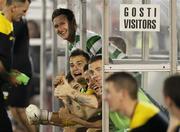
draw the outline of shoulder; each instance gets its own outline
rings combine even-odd
[[[11,22],[9,22],[0,12],[0,33],[2,33],[6,35],[9,35],[13,30],[13,26]]]
[[[92,37],[97,37],[101,39],[101,36],[98,34],[92,31],[87,30],[87,39],[94,38]]]
[[[3,34],[8,35],[13,31],[13,27],[12,23],[7,20],[1,13],[0,16],[0,33]]]

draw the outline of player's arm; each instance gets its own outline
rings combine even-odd
[[[9,74],[6,70],[1,60],[0,61],[0,77],[2,80],[10,82],[12,85],[16,86],[20,83],[16,80],[16,76]]]
[[[48,110],[42,110],[37,107],[37,106],[30,104],[26,109],[26,114],[30,124],[35,124],[50,125],[54,125],[64,127],[68,126],[72,126],[77,127],[82,126],[90,128],[91,127],[95,128],[99,128],[101,127],[101,123],[99,122],[93,122],[93,123],[85,121],[78,117],[74,115],[69,113],[69,112],[66,108],[62,108],[57,112],[48,112]]]
[[[81,93],[77,91],[72,88],[71,87],[68,83],[65,78],[62,78],[63,82],[64,83],[62,83],[55,88],[54,92],[54,96],[58,97],[59,98],[65,97],[68,96],[79,103],[79,104],[90,107],[94,108],[98,108],[98,100],[96,96],[94,95],[89,95]]]
[[[75,115],[71,114],[68,109],[63,107],[64,108],[59,108],[61,109],[57,112],[59,113],[54,113],[54,111],[51,117],[50,122],[52,122],[56,124],[59,123],[65,125],[63,126],[67,126],[80,127],[81,126],[89,128],[91,127],[94,128],[100,128],[101,126],[101,122],[89,122],[80,118]],[[60,115],[57,115],[58,114]]]

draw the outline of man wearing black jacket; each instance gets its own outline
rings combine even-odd
[[[28,10],[30,2],[30,0],[1,0],[2,2],[1,8],[2,12],[0,12],[0,131],[3,132],[12,132],[12,128],[11,123],[9,119],[6,111],[5,106],[2,90],[2,85],[8,82],[9,83],[14,86],[16,86],[20,83],[16,80],[16,76],[9,74],[11,72],[12,68],[12,53],[14,41],[13,28],[12,22],[15,21],[19,21],[21,17],[25,15],[27,10]]]

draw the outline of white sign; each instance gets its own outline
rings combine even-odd
[[[120,31],[160,31],[160,5],[152,4],[120,4]]]

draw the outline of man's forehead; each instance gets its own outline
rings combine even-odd
[[[98,60],[94,62],[90,64],[89,65],[89,69],[92,69],[102,67],[102,60]]]
[[[81,56],[76,56],[70,57],[70,62],[75,62],[73,61],[78,62],[79,61],[84,62],[85,61],[86,63],[86,58],[80,55]]]
[[[55,22],[66,21],[67,19],[68,18],[64,15],[62,14],[60,15],[55,17],[53,21]]]

